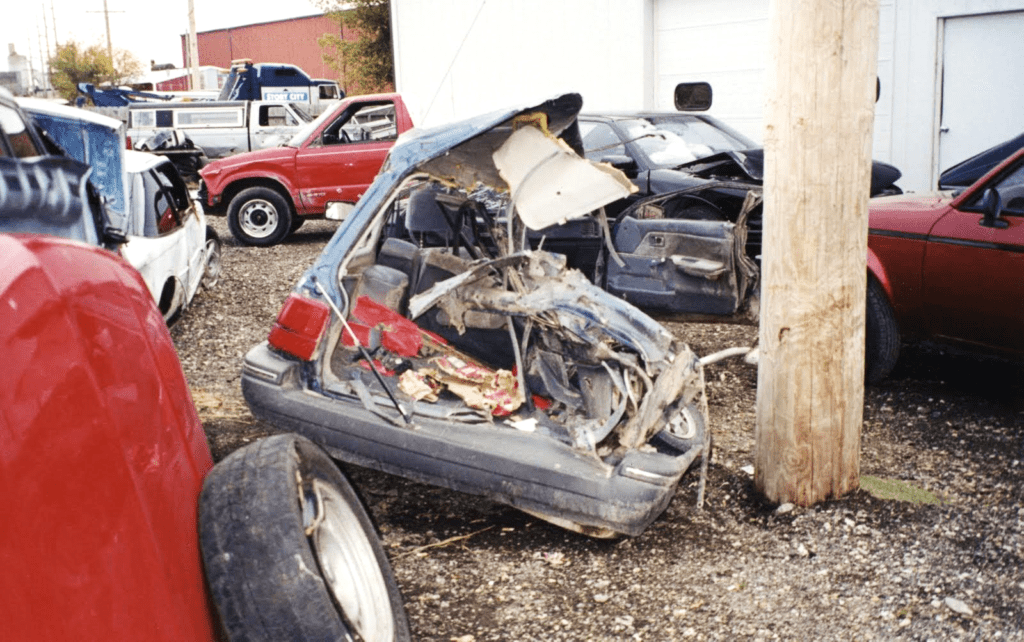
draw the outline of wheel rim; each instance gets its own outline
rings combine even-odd
[[[685,440],[692,440],[698,437],[698,422],[690,406],[684,406],[679,413],[670,419],[667,427],[667,431],[678,439]]]
[[[205,250],[205,258],[204,275],[202,281],[203,287],[210,288],[215,286],[219,279],[222,270],[221,253],[221,247],[219,241],[211,238],[206,241]]]
[[[259,199],[254,199],[245,203],[241,208],[238,215],[238,222],[243,232],[252,238],[265,238],[274,233],[278,226],[279,220],[279,215],[275,206],[267,200]]]
[[[394,619],[391,608],[388,587],[377,561],[375,552],[362,528],[358,517],[345,500],[331,485],[314,480],[311,493],[306,493],[306,531],[318,560],[324,578],[348,625],[366,642],[393,640],[395,636]]]

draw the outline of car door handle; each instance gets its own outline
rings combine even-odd
[[[719,261],[715,261],[707,259],[691,257],[680,255],[674,255],[670,258],[674,265],[685,273],[692,276],[702,277],[711,280],[715,280],[727,271],[725,264]]]

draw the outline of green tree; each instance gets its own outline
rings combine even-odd
[[[394,86],[394,71],[389,0],[317,0],[316,5],[339,24],[339,34],[325,34],[318,40],[325,63],[337,72],[347,93],[355,94],[378,92]],[[343,38],[346,33],[350,35],[351,39]]]
[[[77,83],[103,84],[108,83],[115,85],[122,84],[132,77],[140,74],[143,68],[141,64],[130,52],[115,49],[113,63],[107,53],[106,48],[98,44],[85,46],[72,40],[57,47],[55,55],[49,60],[51,72],[51,83],[64,99],[74,102],[77,95]]]

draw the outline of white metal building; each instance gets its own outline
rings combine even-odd
[[[565,91],[577,91],[584,96],[584,110],[672,109],[672,90],[679,81],[710,80],[715,93],[711,112],[756,139],[761,140],[770,0],[391,0],[397,90],[403,94],[417,125],[432,125],[506,106],[534,102]],[[876,109],[874,157],[894,163],[903,171],[902,188],[917,191],[932,189],[940,170],[1024,130],[1024,0],[880,0],[878,71],[882,93]]]

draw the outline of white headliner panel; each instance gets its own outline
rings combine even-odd
[[[563,141],[546,135],[535,127],[527,126],[513,133],[493,155],[494,163],[503,179],[508,183],[520,218],[529,229],[537,230],[585,215],[607,204],[625,197],[637,189],[623,173],[609,166],[593,163],[580,157]]]

